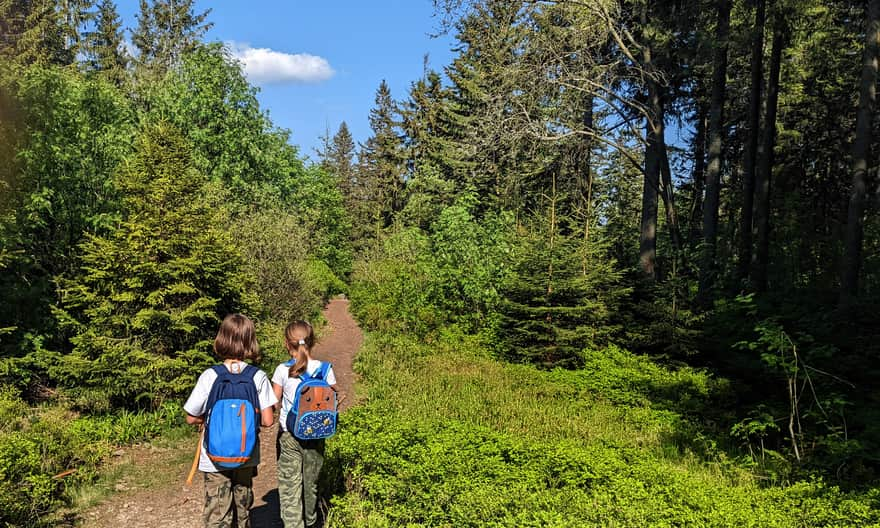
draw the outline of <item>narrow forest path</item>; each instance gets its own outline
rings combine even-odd
[[[204,502],[204,491],[201,474],[197,474],[191,487],[184,483],[189,467],[188,463],[185,467],[173,467],[179,474],[173,485],[158,489],[146,489],[119,493],[97,506],[79,515],[80,526],[99,528],[121,527],[128,528],[197,528],[201,526],[201,515]],[[326,331],[315,347],[314,358],[333,363],[339,390],[345,395],[340,405],[343,410],[353,403],[355,375],[352,368],[354,356],[362,344],[363,334],[349,311],[349,300],[338,298],[330,301],[323,312],[328,324]],[[278,424],[261,432],[261,459],[254,482],[254,503],[251,513],[252,528],[283,527],[279,514],[275,441]],[[161,463],[159,459],[168,454],[155,450],[132,451],[135,464]]]

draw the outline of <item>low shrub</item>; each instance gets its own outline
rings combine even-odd
[[[699,437],[699,427],[687,415],[726,391],[725,383],[694,369],[668,369],[614,347],[584,351],[585,371],[543,371],[531,366],[496,363],[475,342],[450,331],[428,343],[397,334],[370,335],[355,365],[365,381],[366,404],[345,413],[340,432],[328,445],[324,487],[333,491],[328,525],[354,527],[413,526],[613,526],[617,527],[674,526],[836,527],[880,525],[879,492],[849,493],[816,479],[783,486],[765,487],[761,480],[707,442],[700,451],[678,441],[680,435]]]
[[[70,487],[92,481],[96,476],[99,465],[115,446],[132,443],[152,438],[164,431],[182,425],[182,412],[177,405],[166,404],[152,413],[136,413],[126,412],[97,416],[81,416],[68,408],[57,404],[29,407],[9,386],[0,386],[0,526],[40,526],[46,523],[46,516],[66,501],[65,491]]]

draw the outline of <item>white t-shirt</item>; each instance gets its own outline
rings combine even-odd
[[[289,372],[290,366],[286,363],[281,363],[275,370],[272,377],[272,383],[281,386],[283,390],[282,395],[282,404],[279,419],[282,430],[287,431],[286,426],[287,415],[293,404],[301,380],[299,377],[289,378]],[[315,359],[310,359],[307,366],[307,371],[312,374],[316,373],[320,368],[322,362]],[[336,381],[335,374],[331,365],[325,379],[329,385],[335,385]]]
[[[205,415],[207,400],[214,382],[217,378],[217,373],[210,367],[200,375],[195,387],[183,407],[188,414],[198,417]],[[260,410],[271,407],[277,403],[277,399],[271,387],[268,377],[264,371],[260,369],[254,376],[260,406]],[[217,468],[209,458],[203,446],[201,451],[198,469],[204,472],[216,472],[223,471],[223,468]],[[239,467],[247,467],[256,466],[259,462],[260,457],[259,442],[257,442],[250,460]],[[230,372],[242,371],[246,365],[243,361],[226,365]]]

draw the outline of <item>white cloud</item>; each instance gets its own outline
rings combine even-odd
[[[244,72],[251,81],[259,84],[282,83],[314,83],[326,80],[332,77],[335,73],[326,59],[318,56],[303,53],[297,54],[291,54],[277,51],[267,48],[253,48],[247,43],[226,42],[233,56],[243,64]]]

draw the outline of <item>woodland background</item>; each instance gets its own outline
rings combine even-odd
[[[346,292],[369,338],[357,364],[365,397],[328,448],[327,492],[332,505],[329,521],[343,526],[456,525],[553,526],[867,526],[880,524],[878,477],[878,302],[880,298],[876,94],[880,25],[880,0],[556,0],[435,0],[442,30],[456,35],[456,58],[440,71],[426,70],[404,95],[377,87],[369,140],[356,145],[344,122],[325,138],[316,163],[307,162],[258,105],[255,91],[223,45],[202,41],[211,18],[190,0],[142,0],[137,28],[123,28],[112,0],[0,0],[0,524],[14,526],[48,523],[77,487],[92,482],[113,446],[155,437],[181,426],[180,402],[211,358],[211,344],[219,319],[235,310],[255,317],[267,356],[279,353],[280,326],[293,317],[315,317],[329,295]]]

